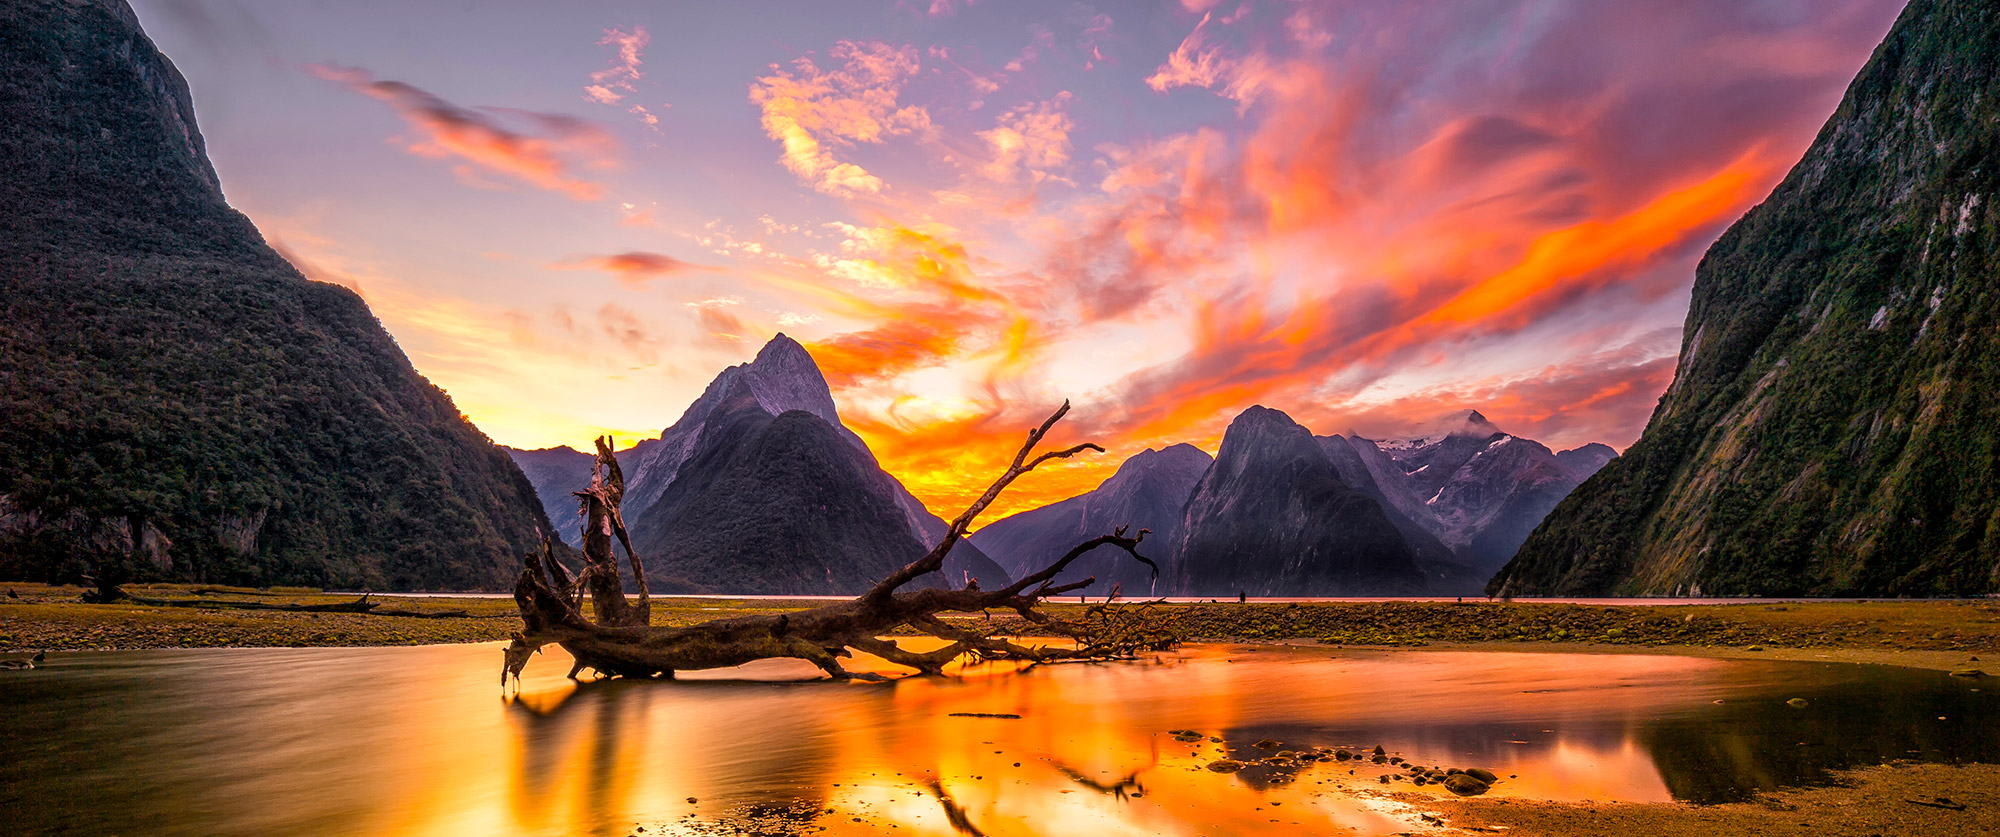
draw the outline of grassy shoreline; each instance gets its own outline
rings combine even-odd
[[[2000,674],[2000,601],[1962,600],[1612,606],[1534,602],[1199,603],[1159,605],[1190,641],[1263,642],[1347,647],[1659,654],[1869,662],[1942,669],[1977,668],[1987,656]],[[169,648],[363,646],[477,642],[503,639],[520,626],[510,599],[374,596],[384,607],[420,613],[464,611],[463,617],[429,618],[360,614],[208,609],[134,604],[84,605],[80,588],[0,583],[20,598],[0,598],[0,652]],[[796,611],[823,603],[809,600],[661,597],[654,600],[654,624],[683,625],[721,616]],[[187,601],[252,601],[274,604],[328,604],[353,601],[352,595],[293,589],[256,590],[182,585],[131,587],[136,596]],[[1033,635],[1027,622],[995,614],[998,625]],[[1082,606],[1068,601],[1047,606],[1056,615],[1074,614]]]

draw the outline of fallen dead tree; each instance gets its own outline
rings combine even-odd
[[[364,594],[352,602],[312,604],[288,603],[284,604],[220,599],[177,599],[144,597],[131,594],[113,585],[108,592],[98,589],[86,592],[83,597],[84,602],[97,604],[125,602],[147,606],[215,610],[240,610],[368,615],[426,619],[475,618],[466,610],[415,611],[397,608],[383,608],[380,602],[369,602],[371,594]]]
[[[1158,572],[1158,565],[1137,552],[1147,530],[1127,536],[1125,528],[1080,543],[1052,564],[999,589],[982,590],[974,578],[962,589],[900,589],[941,568],[947,553],[968,532],[974,519],[1014,480],[1047,461],[1104,449],[1090,442],[1030,457],[1049,431],[1070,410],[1067,401],[1029,435],[1007,470],[959,516],[930,552],[897,571],[854,599],[787,614],[729,617],[684,627],[651,626],[643,562],[631,548],[619,508],[624,482],[609,439],[599,438],[591,486],[577,494],[584,506],[584,566],[574,579],[546,544],[541,554],[529,554],[514,593],[525,627],[505,650],[502,684],[519,675],[532,655],[548,644],[557,644],[573,656],[572,679],[586,668],[611,677],[671,677],[677,671],[737,666],[760,659],[793,658],[809,661],[835,679],[882,679],[846,670],[839,661],[856,649],[927,674],[939,674],[954,659],[1042,662],[1126,657],[1176,644],[1178,639],[1149,619],[1149,607],[1101,606],[1088,609],[1081,620],[1058,619],[1036,608],[1044,598],[1088,587],[1094,579],[1056,585],[1053,580],[1078,557],[1100,546],[1115,546]],[[1010,609],[1042,631],[1072,639],[1075,647],[1030,646],[940,617],[947,613],[982,613]],[[904,628],[947,641],[944,646],[928,651],[912,651],[883,636]],[[638,601],[626,599],[613,539],[626,547]],[[591,614],[583,607],[588,594]]]

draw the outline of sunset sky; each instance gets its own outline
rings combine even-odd
[[[1318,433],[1397,434],[1446,412],[1476,407],[1502,427],[1557,447],[1634,441],[1671,376],[1696,261],[1710,241],[1785,175],[1901,8],[1894,0],[1323,2],[1244,0],[1120,3],[915,0],[868,2],[338,3],[132,0],[148,32],[188,78],[208,148],[229,199],[309,276],[359,290],[421,371],[498,443],[528,448],[658,436],[722,367],[747,360],[779,330],[807,344],[828,376],[845,420],[919,497],[949,517],[995,475],[1026,430],[1066,397],[1076,406],[1055,441],[1099,440],[1111,453],[1022,480],[1000,514],[1085,491],[1139,449],[1187,440],[1212,451],[1230,417],[1254,403],[1282,409]]]

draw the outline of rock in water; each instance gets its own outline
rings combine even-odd
[[[125,1],[0,3],[0,167],[0,440],[0,577],[51,578],[89,570],[154,579],[381,589],[505,589],[548,523],[529,483],[513,463],[414,368],[357,294],[342,286],[310,280],[264,241],[254,225],[227,205],[195,122],[191,93],[172,63],[155,49]]]
[[[1977,0],[1912,0],[1809,149],[1776,190],[1710,247],[1697,272],[1676,375],[1639,441],[1559,505],[1488,587],[1494,593],[1528,595],[1974,595],[2000,588],[2000,352],[1995,303],[2000,279],[2000,7]]]
[[[1490,783],[1481,780],[1467,773],[1459,773],[1446,776],[1442,782],[1446,789],[1455,794],[1463,796],[1470,796],[1484,794],[1490,789]]]
[[[1281,412],[1255,405],[1238,416],[1227,429],[1215,461],[1201,479],[1183,511],[1175,572],[1177,591],[1184,595],[1228,595],[1242,590],[1257,595],[1353,595],[1422,593],[1427,585],[1415,551],[1372,498],[1345,485],[1311,434]]]

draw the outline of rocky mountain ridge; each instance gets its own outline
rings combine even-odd
[[[1222,572],[1194,587],[1182,573],[1184,541],[1192,521],[1208,519],[1202,543],[1235,543],[1232,556],[1204,558],[1219,567],[1253,562],[1256,550],[1296,549],[1322,539],[1307,530],[1323,527],[1366,535],[1371,555],[1395,568],[1403,565],[1402,553],[1373,531],[1376,516],[1361,514],[1344,495],[1325,485],[1315,458],[1323,459],[1338,484],[1367,499],[1397,534],[1422,578],[1420,584],[1378,584],[1379,578],[1345,588],[1445,594],[1474,594],[1555,504],[1617,453],[1596,443],[1557,453],[1536,442],[1507,433],[1475,411],[1460,411],[1407,436],[1378,441],[1342,435],[1312,437],[1318,457],[1301,449],[1250,468],[1287,481],[1308,500],[1288,490],[1258,497],[1246,480],[1236,484],[1247,495],[1227,500],[1211,498],[1198,509],[1188,508],[1210,460],[1193,447],[1179,444],[1179,478],[1154,482],[1146,509],[1114,499],[1128,494],[1133,474],[1152,470],[1164,451],[1145,451],[1122,464],[1119,473],[1092,492],[1005,518],[975,532],[972,538],[1010,570],[1042,565],[1075,544],[1124,522],[1153,530],[1151,554],[1169,568],[1170,584],[1145,580],[1142,567],[1079,562],[1063,580],[1098,577],[1093,594],[1107,594],[1115,583],[1124,595],[1228,595]],[[1238,417],[1245,429],[1291,421],[1281,412],[1257,406]],[[1261,545],[1253,534],[1216,535],[1231,529],[1275,528],[1298,543]],[[1297,582],[1278,571],[1272,595],[1306,595],[1321,582]],[[1295,519],[1259,518],[1280,507],[1293,510]],[[1085,509],[1101,510],[1088,523]],[[1242,576],[1247,584],[1262,569]]]

